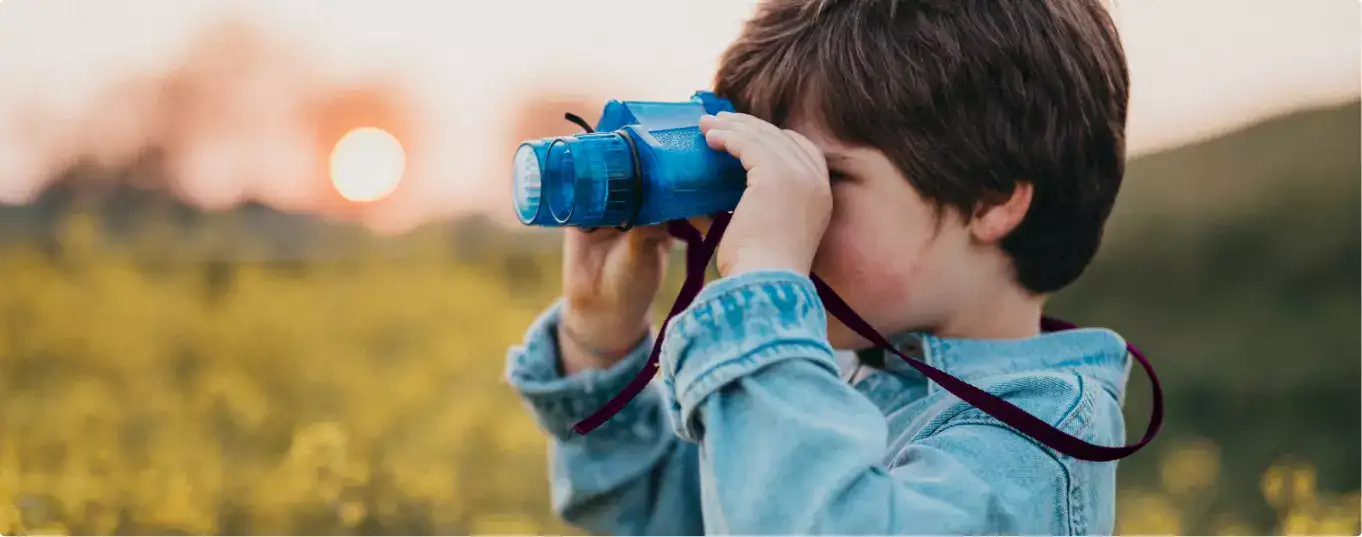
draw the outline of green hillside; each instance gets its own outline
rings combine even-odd
[[[1169,238],[1210,229],[1214,221],[1257,214],[1265,207],[1287,202],[1283,198],[1309,203],[1349,196],[1356,200],[1360,151],[1359,117],[1362,107],[1354,101],[1341,105],[1302,111],[1274,118],[1210,140],[1136,158],[1129,162],[1119,201],[1109,224],[1110,243],[1123,244],[1127,232],[1152,225],[1176,226],[1180,232]]]
[[[1316,463],[1320,487],[1338,491],[1359,489],[1359,424],[1360,342],[1359,279],[1362,160],[1359,155],[1359,104],[1355,103],[1289,115],[1217,139],[1132,161],[1106,246],[1082,281],[1056,298],[1052,311],[1077,323],[1113,327],[1152,357],[1166,392],[1169,414],[1163,437],[1151,451],[1158,452],[1185,438],[1204,437],[1222,447],[1223,479],[1215,503],[1259,506],[1253,513],[1260,524],[1274,516],[1259,494],[1259,476],[1274,461],[1290,455]],[[1132,440],[1142,433],[1148,416],[1148,384],[1136,369],[1127,413]],[[1140,455],[1122,463],[1122,484],[1157,485],[1154,456]]]

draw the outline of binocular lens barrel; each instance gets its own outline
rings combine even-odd
[[[627,223],[637,212],[642,199],[637,196],[640,179],[635,163],[636,156],[633,146],[623,133],[613,132],[561,137],[522,144],[517,151],[514,182],[516,211],[523,224],[593,227],[617,226]]]

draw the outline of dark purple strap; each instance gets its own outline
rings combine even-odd
[[[827,311],[860,335],[880,347],[896,354],[927,377],[958,398],[1041,443],[1069,456],[1088,461],[1111,461],[1127,457],[1147,445],[1160,431],[1164,414],[1162,390],[1152,366],[1144,355],[1131,344],[1126,347],[1149,375],[1153,394],[1153,408],[1149,425],[1142,439],[1134,444],[1117,447],[1102,446],[1083,441],[1031,415],[1014,405],[920,361],[909,358],[861,318],[819,277],[811,274],[811,278]],[[587,434],[616,414],[646,388],[659,367],[659,357],[667,326],[674,316],[690,305],[703,287],[705,270],[731,218],[727,212],[714,215],[710,231],[702,239],[700,232],[684,220],[668,222],[669,233],[687,243],[687,274],[678,298],[656,338],[649,361],[641,372],[617,395],[596,412],[573,427],[579,434]],[[1071,329],[1077,326],[1045,316],[1041,323],[1042,330],[1048,332]]]

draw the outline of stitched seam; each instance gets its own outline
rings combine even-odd
[[[1080,535],[1084,534],[1085,523],[1082,519],[1082,499],[1077,491],[1078,483],[1073,479],[1069,465],[1065,462],[1070,458],[1064,455],[1062,460],[1051,448],[1045,447],[1046,451],[1054,455],[1058,464],[1065,468],[1066,475],[1070,476],[1064,489],[1066,521],[1070,535]],[[1058,423],[1057,428],[1067,433],[1065,429],[1082,415],[1080,410],[1087,395],[1086,386],[1082,375],[1071,375],[1075,378],[1078,395],[1062,419]],[[1080,424],[1080,430],[1068,434],[1081,439],[1081,434],[1086,428],[1086,422]]]
[[[1063,429],[1067,425],[1080,414],[1078,411],[1085,395],[1085,384],[1082,375],[1065,375],[1065,377],[1073,377],[1076,383],[1077,396],[1066,411],[1061,416],[1063,417],[1058,422],[1057,428]]]
[[[1081,489],[1086,482],[1084,478],[1086,474],[1079,470],[1075,470],[1075,478],[1072,482],[1069,490],[1071,511],[1070,515],[1074,534],[1087,534],[1089,525],[1088,505]],[[1078,422],[1073,434],[1077,437],[1086,439],[1093,423],[1088,418],[1095,407],[1093,391],[1084,389],[1082,394],[1080,407],[1075,411],[1075,416],[1069,422]],[[1066,465],[1084,464],[1066,455],[1064,459]]]

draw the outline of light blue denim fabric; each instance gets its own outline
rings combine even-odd
[[[1113,533],[1116,463],[1083,462],[1054,452],[955,398],[891,354],[886,366],[850,387],[826,339],[826,314],[809,277],[786,271],[765,271],[714,281],[672,323],[662,351],[660,376],[622,412],[585,437],[570,428],[612,398],[646,363],[653,341],[643,341],[628,358],[608,370],[590,370],[565,378],[558,373],[555,326],[561,304],[555,303],[532,325],[524,342],[509,351],[506,375],[551,438],[551,498],[558,515],[587,531],[619,535],[652,534],[1108,534]],[[1023,340],[946,340],[922,333],[891,337],[900,350],[996,395],[1086,441],[1109,446],[1124,445],[1123,395],[1130,368],[1123,338],[1106,329],[1076,329]]]

